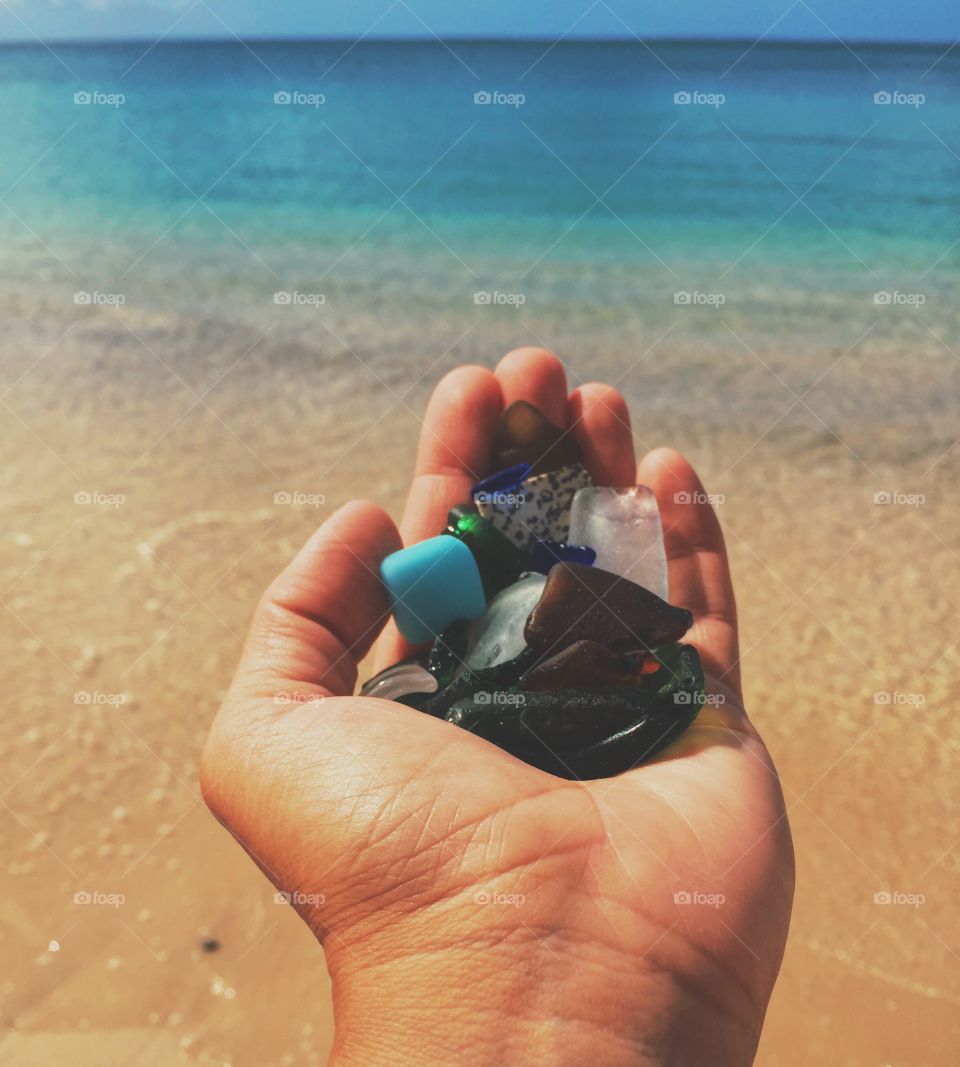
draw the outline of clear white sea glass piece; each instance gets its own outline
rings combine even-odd
[[[572,501],[568,543],[592,547],[598,553],[594,566],[629,579],[664,599],[668,599],[667,566],[660,515],[654,493],[645,486],[621,488],[589,486],[578,490]]]

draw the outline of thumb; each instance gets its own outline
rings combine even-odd
[[[357,667],[390,615],[389,601],[378,574],[381,559],[402,547],[400,536],[390,517],[378,506],[356,500],[339,509],[312,537],[266,591],[254,614],[237,678],[274,687],[291,682],[320,687],[324,695],[350,695],[356,685]]]
[[[236,677],[212,725],[201,757],[200,780],[206,803],[278,885],[285,881],[278,868],[284,849],[279,831],[289,824],[284,803],[294,756],[313,750],[351,763],[337,716],[323,713],[342,701],[326,701],[327,697],[352,694],[356,682],[357,666],[389,616],[390,606],[377,571],[383,557],[401,547],[400,536],[388,515],[370,503],[353,502],[340,509],[314,533],[294,559],[272,583],[256,608]]]

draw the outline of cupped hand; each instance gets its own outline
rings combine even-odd
[[[203,791],[213,811],[279,889],[286,893],[323,944],[333,983],[336,1027],[334,1062],[348,1064],[458,1063],[737,1064],[751,1062],[783,951],[793,894],[793,853],[780,786],[771,759],[742,706],[734,597],[720,527],[691,465],[671,449],[657,449],[637,464],[626,405],[614,388],[592,383],[569,394],[560,360],[543,350],[523,349],[509,354],[495,370],[462,366],[442,380],[429,403],[401,534],[384,511],[369,503],[349,503],[323,525],[267,591],[257,608],[239,669],[209,735],[202,764]],[[390,610],[376,572],[384,555],[443,530],[446,513],[487,473],[492,432],[504,405],[523,397],[576,437],[595,483],[613,485],[646,484],[657,496],[664,526],[671,602],[692,610],[696,623],[686,639],[699,649],[711,696],[692,727],[653,761],[613,779],[567,782],[533,768],[466,731],[393,702],[353,696],[359,663],[383,629]],[[408,652],[391,623],[381,637],[381,666]]]

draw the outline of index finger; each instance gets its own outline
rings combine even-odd
[[[470,500],[472,487],[489,473],[491,441],[502,409],[502,397],[499,383],[491,371],[479,366],[462,366],[446,375],[433,392],[423,421],[414,474],[400,526],[403,543],[407,546],[443,532],[449,508]],[[384,667],[410,654],[411,645],[402,638],[391,618],[378,646],[377,667]]]
[[[433,392],[423,420],[413,479],[400,526],[404,544],[409,545],[443,531],[448,510],[456,504],[471,500],[471,488],[489,473],[491,440],[502,409],[502,398],[499,385],[493,373],[486,368],[471,365],[457,368],[444,377]]]

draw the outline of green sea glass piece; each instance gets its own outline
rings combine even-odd
[[[438,686],[441,690],[452,681],[455,675],[463,666],[468,643],[469,625],[466,620],[457,620],[447,627],[436,640],[427,657],[426,670],[437,678]]]
[[[422,703],[421,710],[443,718],[453,704],[479,690],[507,690],[514,686],[523,673],[533,665],[537,657],[534,650],[524,647],[523,651],[514,659],[500,663],[495,666],[475,670],[469,669],[462,670],[448,685]]]
[[[567,691],[557,693],[531,692],[518,688],[498,689],[483,677],[480,687],[456,697],[443,715],[449,721],[476,734],[534,766],[567,779],[590,779],[617,775],[649,759],[689,728],[703,703],[704,683],[699,657],[692,645],[674,644],[657,651],[662,670],[644,679],[644,685],[610,689]]]
[[[482,517],[474,505],[464,504],[452,508],[448,514],[446,532],[462,541],[470,550],[477,564],[486,597],[488,601],[503,589],[517,581],[526,564],[525,556],[516,545],[489,521]]]

